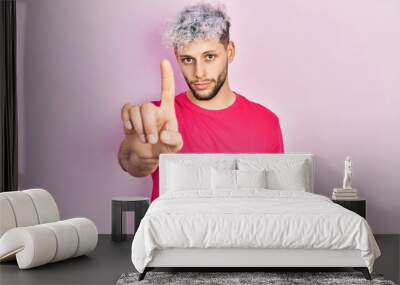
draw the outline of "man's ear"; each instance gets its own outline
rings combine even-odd
[[[231,63],[233,60],[235,56],[235,45],[233,41],[229,41],[228,45],[227,46],[228,59],[228,63]]]

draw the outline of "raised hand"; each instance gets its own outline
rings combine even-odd
[[[159,107],[151,103],[146,103],[141,105],[125,104],[122,109],[121,116],[124,126],[125,139],[121,146],[119,158],[123,160],[131,160],[133,154],[137,159],[150,160],[158,159],[160,153],[174,153],[180,150],[183,145],[183,140],[178,128],[178,124],[175,112],[175,81],[172,66],[168,60],[164,59],[160,62],[161,80],[161,103]]]

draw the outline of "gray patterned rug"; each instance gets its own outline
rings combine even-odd
[[[139,273],[123,273],[115,285],[152,284],[162,285],[165,284],[179,285],[190,284],[211,284],[215,285],[220,284],[226,285],[239,284],[266,284],[270,285],[319,284],[339,285],[354,284],[364,284],[395,285],[393,281],[385,280],[381,274],[371,274],[372,281],[366,280],[361,272],[163,272],[151,271],[146,274],[145,279],[138,281]]]

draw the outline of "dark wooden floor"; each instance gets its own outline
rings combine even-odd
[[[26,270],[19,270],[15,261],[0,264],[0,285],[13,284],[115,284],[121,274],[125,272],[135,271],[130,258],[130,254],[132,237],[121,243],[112,242],[110,235],[100,235],[98,244],[96,250],[86,256],[83,256]],[[384,274],[385,278],[393,281],[399,284],[400,266],[400,235],[375,235],[376,239],[382,252],[382,256],[376,260],[374,271],[375,272]]]

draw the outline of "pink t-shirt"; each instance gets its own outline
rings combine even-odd
[[[188,97],[185,91],[175,96],[175,110],[178,123],[178,127],[183,139],[183,148],[177,153],[284,153],[284,147],[281,130],[278,117],[272,111],[258,103],[252,102],[236,92],[236,98],[233,104],[226,108],[217,110],[211,110],[205,109],[193,103]],[[159,196],[159,167],[152,174],[153,186],[151,202]],[[160,107],[161,100],[150,102]]]

